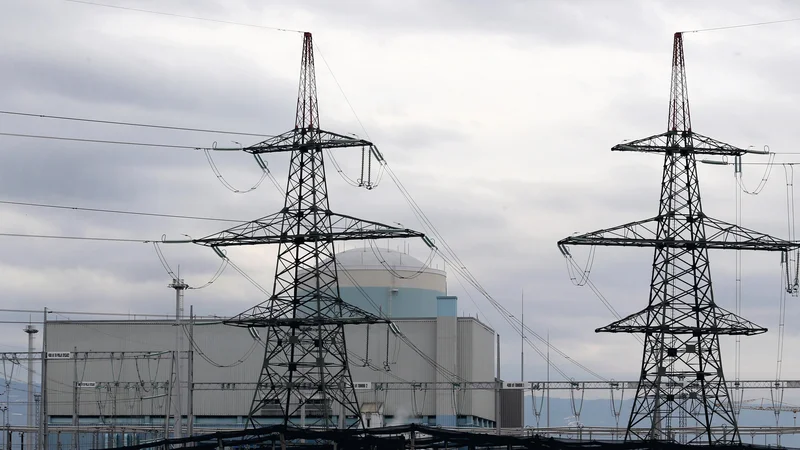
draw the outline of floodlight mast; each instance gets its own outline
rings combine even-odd
[[[688,443],[741,443],[737,420],[724,378],[718,335],[754,335],[768,331],[720,307],[714,301],[708,255],[708,249],[730,249],[786,252],[798,247],[798,243],[783,240],[708,217],[703,213],[696,166],[696,155],[715,155],[738,156],[751,152],[698,134],[692,129],[685,69],[682,33],[674,33],[671,86],[667,132],[614,146],[612,150],[664,154],[659,212],[656,217],[561,240],[558,244],[564,254],[568,255],[567,245],[583,245],[655,247],[649,303],[646,309],[596,330],[600,332],[645,334],[640,380],[626,433],[626,439],[673,440],[677,438]],[[688,418],[696,422],[700,431],[690,436],[676,436],[670,431]],[[642,427],[650,431],[640,435]]]
[[[285,425],[331,428],[361,427],[361,414],[348,363],[344,325],[389,322],[385,319],[345,303],[340,296],[333,241],[420,237],[431,247],[433,243],[419,232],[334,213],[330,210],[324,164],[324,151],[335,148],[358,147],[379,155],[372,142],[320,129],[311,33],[304,33],[300,80],[294,129],[242,149],[258,158],[263,153],[291,152],[284,207],[276,213],[191,242],[213,248],[221,254],[219,247],[278,243],[278,255],[272,296],[262,303],[226,321],[228,325],[266,329],[265,354],[247,425],[255,427],[279,421]]]

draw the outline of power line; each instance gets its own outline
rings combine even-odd
[[[92,123],[138,127],[159,129],[211,133],[261,137],[268,138],[274,136],[256,133],[244,132],[238,132],[222,130],[207,129],[184,127],[160,125],[130,122],[115,121],[84,118],[65,116],[60,116],[0,110],[0,114],[9,115],[50,119],[74,121]]]
[[[54,140],[69,141],[91,143],[101,143],[119,145],[125,145],[149,147],[155,147],[198,150],[203,150],[207,149],[203,147],[166,144],[147,143],[94,139],[80,138],[76,138],[56,136],[37,135],[16,133],[0,132],[0,136],[4,136],[28,138]]]
[[[303,33],[303,31],[291,29],[267,26],[215,19],[193,16],[150,10],[106,4],[82,0],[64,0],[68,2],[101,7],[124,10],[173,17],[210,22],[233,25],[243,26],[276,31],[298,33]]]
[[[800,18],[793,18],[789,19],[770,21],[736,25],[716,27],[701,29],[687,31],[683,31],[680,33],[692,33],[712,31],[724,30],[740,28],[760,26],[767,25],[783,23],[798,21],[800,21]]]
[[[155,217],[183,219],[240,223],[247,222],[243,220],[228,219],[200,216],[194,216],[174,214],[153,213],[124,210],[119,210],[59,205],[12,201],[0,200],[0,204],[33,207],[59,209],[91,212],[115,214]]]
[[[48,235],[36,234],[11,233],[0,233],[0,237],[14,237],[31,238],[50,239],[73,240],[92,241],[115,242],[146,243],[158,242],[158,240],[154,240],[119,238],[93,237]],[[190,240],[186,240],[186,242],[191,242]]]

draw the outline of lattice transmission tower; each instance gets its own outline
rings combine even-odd
[[[278,244],[278,251],[273,293],[267,300],[224,322],[234,326],[266,329],[265,356],[249,415],[248,426],[259,426],[269,418],[272,424],[278,417],[284,425],[324,427],[355,427],[360,425],[360,411],[348,364],[344,325],[389,322],[344,302],[340,296],[334,247],[334,241],[420,237],[431,247],[431,242],[422,233],[334,213],[330,210],[324,164],[324,152],[330,149],[354,147],[379,155],[372,142],[334,133],[320,129],[311,33],[304,33],[299,89],[294,129],[243,149],[254,155],[263,167],[260,155],[281,152],[291,152],[284,207],[276,213],[191,242],[215,248],[229,246]],[[346,416],[355,417],[355,421],[345,422]]]
[[[612,150],[664,154],[660,201],[658,215],[652,218],[561,240],[558,244],[567,257],[569,245],[654,247],[649,305],[643,310],[596,330],[596,332],[627,333],[643,333],[645,337],[640,379],[626,433],[626,440],[638,439],[675,440],[677,436],[670,430],[680,424],[697,427],[701,431],[684,437],[688,443],[739,443],[740,439],[735,412],[725,383],[719,344],[719,335],[754,335],[768,331],[722,308],[714,301],[708,254],[708,249],[735,249],[785,252],[799,245],[709,217],[703,213],[696,164],[696,155],[719,155],[739,157],[747,151],[694,132],[691,125],[683,47],[682,34],[674,34],[671,87],[667,131],[661,134],[617,145]],[[636,428],[649,430],[639,434]]]

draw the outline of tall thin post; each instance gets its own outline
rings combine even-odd
[[[524,369],[525,362],[524,358],[525,338],[524,309],[524,287],[521,293],[521,354],[520,377],[520,382],[525,384]],[[525,426],[525,412],[524,389],[523,387],[522,396],[522,401],[520,402],[521,426],[521,430],[524,430]]]
[[[43,331],[42,354],[42,364],[40,385],[42,394],[41,400],[40,439],[39,439],[41,450],[47,449],[48,445],[47,441],[48,433],[48,418],[47,371],[47,308],[45,307],[43,311]]]
[[[28,334],[28,350],[27,383],[27,426],[32,430],[36,423],[34,403],[33,363],[34,341],[34,337],[38,330],[31,323],[25,327],[24,331]],[[34,439],[28,439],[27,448],[29,450],[34,450]]]
[[[175,318],[176,334],[175,351],[173,355],[176,359],[173,366],[175,370],[175,386],[174,393],[176,398],[174,402],[171,402],[175,409],[175,416],[174,437],[178,438],[182,437],[182,385],[181,381],[182,369],[182,360],[183,334],[184,334],[182,321],[183,311],[184,291],[189,287],[180,276],[180,271],[178,267],[178,273],[169,287],[175,290],[176,296],[175,303],[176,301],[175,309],[176,313]]]
[[[72,398],[73,406],[72,416],[73,436],[73,449],[78,450],[79,448],[78,441],[79,437],[78,432],[78,368],[77,359],[78,355],[77,348],[75,345],[73,353],[74,378],[73,379],[73,400]]]
[[[547,367],[546,374],[547,372],[546,403],[546,425],[548,429],[550,426],[550,349],[549,328],[547,331],[547,359]]]
[[[34,447],[36,450],[40,450],[41,434],[41,398],[41,394],[37,392],[34,396],[35,409],[36,425],[35,423],[37,432],[35,436],[35,440]]]
[[[189,335],[190,347],[188,353],[188,362],[187,387],[188,391],[187,404],[187,435],[191,437],[193,434],[193,425],[194,420],[193,399],[194,390],[193,381],[193,372],[194,366],[193,362],[194,344],[193,330],[194,324],[193,306],[190,305],[189,330]]]
[[[496,413],[496,423],[497,435],[501,434],[501,429],[502,425],[501,420],[501,387],[502,389],[500,366],[500,336],[498,332],[497,336],[496,375],[496,397],[495,401]]]
[[[164,435],[164,439],[169,439],[170,416],[170,412],[172,408],[172,397],[173,387],[174,383],[173,378],[175,367],[175,358],[174,351],[171,360],[170,378],[169,380],[167,398],[165,412]]]
[[[524,315],[524,288],[521,297],[521,354],[520,377],[520,381],[524,383],[524,358],[525,338]]]

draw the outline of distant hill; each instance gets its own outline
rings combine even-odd
[[[10,416],[7,417],[9,424],[22,426],[27,424],[27,384],[20,382],[11,382],[10,389],[7,393],[4,382],[0,381],[0,404],[5,404],[8,402],[10,406],[9,410]],[[36,392],[40,391],[38,384],[35,388]]]
[[[610,400],[604,399],[602,400],[585,400],[580,414],[580,422],[585,426],[616,426]],[[572,410],[572,401],[567,398],[550,398],[550,426],[575,426],[577,421]],[[740,426],[775,426],[775,414],[769,411],[742,410],[739,420]],[[626,427],[632,406],[632,400],[626,400],[621,404],[619,426],[623,431]],[[775,436],[767,436],[766,442],[764,436],[756,436],[744,435],[741,440],[745,443],[753,443],[762,445],[766,444],[775,445],[776,441]],[[533,404],[529,395],[525,400],[525,422],[527,426],[536,427],[536,419],[533,409]],[[786,435],[781,438],[781,446],[800,448],[800,435]],[[781,426],[794,426],[794,415],[790,412],[782,412],[779,417]],[[538,426],[544,427],[546,423],[546,416],[543,407]],[[576,408],[579,404],[580,400],[576,398]],[[537,411],[539,407],[539,398],[537,397]]]

